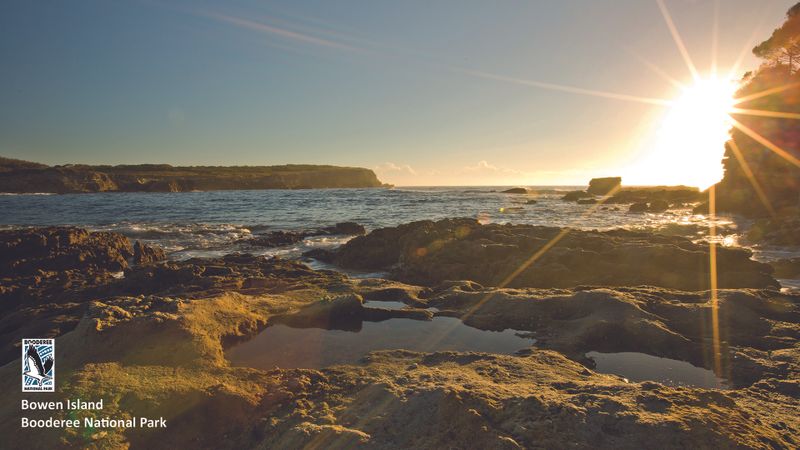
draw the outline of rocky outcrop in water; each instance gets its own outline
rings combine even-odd
[[[607,177],[605,178],[594,178],[590,180],[587,191],[589,194],[603,196],[621,187],[622,177]]]
[[[21,193],[150,192],[175,192],[221,190],[333,188],[367,188],[384,186],[371,169],[315,165],[255,166],[198,166],[184,167],[154,164],[103,166],[77,165],[48,166],[0,157],[0,192]]]
[[[622,187],[620,177],[610,177],[608,178],[597,178],[590,180],[589,188],[585,191],[579,190],[567,192],[561,200],[575,202],[582,204],[596,204],[602,199],[603,203],[612,204],[630,204],[635,212],[662,212],[672,208],[681,208],[696,204],[707,199],[707,195],[694,188],[683,186]],[[646,205],[642,210],[641,205]]]
[[[315,230],[301,231],[288,231],[280,230],[257,234],[251,237],[242,239],[237,242],[255,247],[277,247],[290,245],[298,243],[310,237],[330,235],[362,235],[366,233],[366,229],[360,224],[353,222],[342,222],[334,225]]]
[[[664,205],[662,209],[682,207],[702,201],[707,199],[707,195],[700,192],[697,188],[693,188],[682,186],[658,186],[653,187],[625,188],[617,192],[608,199],[606,203],[615,204],[642,203]]]
[[[313,255],[347,268],[367,270],[389,270],[393,278],[413,284],[434,285],[446,280],[473,280],[485,285],[517,287],[569,287],[581,285],[618,286],[650,285],[687,290],[703,290],[709,287],[709,246],[696,244],[685,238],[622,230],[604,232],[572,230],[538,226],[499,224],[482,225],[472,219],[445,219],[436,222],[424,221],[375,230],[367,235],[351,240],[335,252],[323,256],[318,252]],[[768,265],[751,260],[749,251],[741,249],[717,248],[719,288],[751,288],[778,287]]]
[[[570,191],[563,195],[561,199],[565,201],[569,201],[576,202],[582,199],[593,198],[593,195],[588,193],[589,192],[578,190]]]
[[[501,193],[514,194],[528,194],[530,191],[528,189],[520,187],[515,187],[517,188],[512,188],[501,191]]]

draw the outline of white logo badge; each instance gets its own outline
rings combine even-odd
[[[54,392],[55,382],[55,364],[54,339],[23,339],[22,344],[22,392]]]

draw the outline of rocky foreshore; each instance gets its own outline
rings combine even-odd
[[[474,219],[465,218],[434,221],[421,221],[375,230],[365,236],[357,237],[335,251],[313,251],[307,255],[347,268],[367,270],[388,270],[394,279],[413,284],[432,285],[449,280],[470,280],[491,286],[523,287],[622,286],[652,285],[685,290],[701,290],[710,288],[710,263],[709,246],[694,243],[687,238],[624,230],[601,231],[587,231],[528,225],[494,224],[483,225]],[[780,284],[771,276],[772,268],[766,264],[753,261],[748,250],[736,248],[716,248],[717,280],[719,288],[777,288]]]
[[[409,224],[355,239],[334,256],[334,261],[367,261],[370,266],[388,268],[405,281],[439,265],[445,268],[416,283],[383,279],[354,279],[335,271],[313,270],[298,262],[240,254],[216,258],[168,262],[157,248],[133,244],[120,235],[59,228],[6,231],[0,236],[4,342],[18,343],[24,337],[57,336],[58,362],[57,394],[39,394],[42,399],[76,398],[105,401],[104,415],[118,417],[163,416],[169,424],[167,429],[39,430],[35,434],[19,433],[19,347],[3,349],[0,379],[7,397],[0,409],[0,432],[8,446],[116,448],[301,448],[397,448],[639,448],[653,446],[679,448],[792,448],[800,444],[800,418],[796,415],[800,384],[800,296],[778,291],[767,267],[751,261],[745,252],[720,252],[720,268],[728,287],[713,296],[685,273],[672,271],[665,278],[651,275],[667,267],[657,259],[681,262],[709,256],[689,241],[639,233],[604,233],[568,234],[547,250],[563,258],[530,270],[561,264],[564,275],[548,282],[526,271],[515,288],[497,287],[499,274],[559,234],[559,229],[473,225],[461,220]],[[459,318],[472,327],[489,330],[512,328],[533,334],[536,344],[516,355],[463,352],[418,353],[400,350],[372,352],[358,364],[314,370],[288,368],[265,370],[230,366],[223,350],[274,324],[355,330],[364,322],[396,317],[428,321],[434,314]],[[596,372],[588,351],[634,351],[691,362],[697,366],[719,370],[732,390],[668,386],[654,382],[631,383],[620,377]],[[615,258],[615,273],[597,262],[615,248],[629,248],[648,255],[640,259]],[[483,283],[468,279],[477,264],[496,266]],[[394,300],[410,305],[408,311],[373,308],[374,300]],[[625,283],[595,284],[596,274],[627,276]],[[711,316],[719,317],[719,340],[714,345]],[[409,248],[418,259],[432,258],[431,264],[406,259]],[[456,265],[457,254],[480,250]],[[593,263],[577,263],[584,256]]]

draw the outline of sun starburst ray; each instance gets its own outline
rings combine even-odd
[[[777,215],[761,185],[756,178],[735,140],[730,140],[728,143],[734,156],[741,166],[745,175],[753,187],[760,200],[772,217]]]
[[[518,267],[497,284],[497,289],[501,289],[505,288],[519,276],[523,272],[536,262],[572,231],[572,227],[568,226],[561,229],[558,234],[551,239],[535,252]],[[594,204],[589,207],[583,214],[572,223],[577,224],[581,224],[584,219],[592,214],[618,192],[621,188],[619,185],[611,190]],[[470,307],[459,317],[462,322],[467,319],[480,309],[483,305],[494,297],[495,291],[486,294],[474,305]],[[427,345],[432,348],[448,335],[454,331],[457,326],[456,324],[436,336],[432,336]]]
[[[775,94],[794,88],[800,87],[800,83],[791,83],[764,90],[756,93],[741,97],[734,98],[734,105],[738,105],[754,100],[758,99]]]
[[[712,77],[716,77],[718,61],[719,33],[719,26],[720,4],[719,0],[714,0],[714,6],[712,26],[711,37],[711,59],[710,70]]]
[[[682,39],[663,0],[656,0],[662,15],[676,45],[684,61],[692,76],[692,78],[696,80],[700,78],[699,73],[696,68]]]
[[[629,49],[629,53],[639,60],[646,67],[654,73],[680,90],[684,90],[687,86],[668,74],[668,73],[655,64],[641,56]]]
[[[796,120],[800,119],[800,113],[790,113],[786,112],[774,111],[751,109],[733,108],[731,111],[732,114],[736,114],[754,116],[777,118],[788,119],[792,119]]]
[[[716,245],[716,203],[715,186],[711,186],[708,191],[709,197],[709,217],[710,221],[709,234],[709,266],[711,306],[712,338],[712,346],[714,366],[714,371],[719,377],[722,373],[720,329],[719,320],[718,282]]]
[[[664,106],[668,106],[672,104],[670,100],[658,98],[643,97],[631,95],[588,89],[533,80],[511,77],[497,74],[474,70],[453,67],[451,69],[477,77],[482,78],[528,86],[583,95],[649,104]]]
[[[768,139],[758,133],[735,119],[731,118],[732,122],[735,127],[754,140],[783,158],[794,165],[800,168],[800,160]]]

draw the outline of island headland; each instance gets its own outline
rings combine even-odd
[[[0,192],[11,193],[60,193],[123,192],[174,192],[224,190],[339,188],[365,188],[384,187],[372,170],[363,168],[322,165],[234,166],[174,166],[163,164],[117,165],[87,165],[75,164],[52,166],[8,158],[0,158]]]

